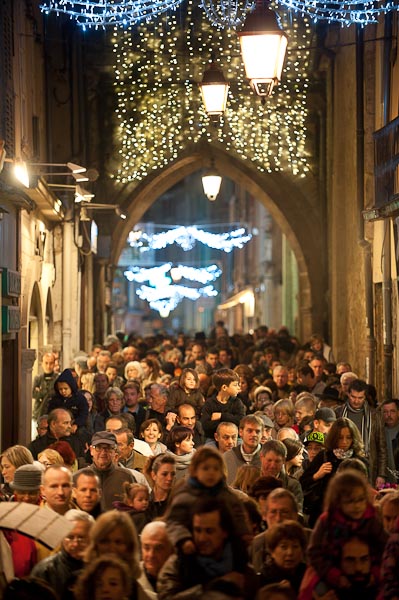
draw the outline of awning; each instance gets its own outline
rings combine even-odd
[[[245,304],[254,305],[254,294],[252,288],[247,288],[235,294],[228,299],[222,304],[218,305],[217,309],[221,310],[225,310],[233,307],[239,304]]]

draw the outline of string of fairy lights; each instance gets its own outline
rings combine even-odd
[[[222,275],[222,269],[215,264],[197,268],[186,264],[166,262],[152,267],[135,265],[124,270],[124,276],[130,283],[142,284],[134,290],[136,294],[141,300],[147,301],[150,307],[158,312],[165,318],[178,306],[183,299],[196,300],[202,297],[207,298],[216,297],[219,293],[211,284]],[[140,230],[131,231],[128,238],[128,242],[131,247],[137,249],[140,253],[161,250],[173,243],[186,252],[192,250],[198,242],[210,248],[229,253],[236,248],[241,248],[252,239],[252,234],[246,232],[245,228],[240,228],[220,233],[212,233],[196,226],[177,226],[158,233],[150,233]],[[191,285],[185,285],[181,280],[191,281]],[[192,283],[200,283],[203,287],[195,287]],[[143,284],[148,281],[148,285]]]
[[[171,262],[152,267],[143,267],[133,266],[123,272],[128,281],[142,284],[148,280],[149,285],[141,285],[136,289],[136,293],[139,298],[148,302],[149,306],[165,318],[178,306],[183,299],[196,300],[202,297],[212,298],[218,296],[218,291],[210,284],[221,276],[222,270],[214,264],[207,267],[197,268],[187,265],[179,264],[175,266]],[[203,287],[188,286],[178,283],[182,279],[187,279],[188,281],[202,283]]]
[[[200,242],[210,248],[221,250],[227,253],[231,252],[235,248],[241,248],[252,239],[252,234],[246,232],[245,228],[239,228],[231,231],[219,233],[214,233],[201,229],[196,226],[178,226],[178,225],[165,231],[157,233],[150,233],[143,231],[130,231],[128,238],[128,242],[131,247],[138,248],[141,253],[150,251],[163,249],[170,245],[175,244],[185,251],[192,250],[196,244],[196,242]]]
[[[149,21],[154,17],[166,11],[176,8],[183,0],[46,0],[40,6],[43,13],[48,14],[65,15],[74,20],[84,30],[92,28],[97,29],[116,25],[124,27],[144,21]],[[314,22],[321,21],[332,23],[336,22],[348,26],[354,23],[364,25],[377,22],[378,16],[398,8],[397,1],[377,0],[314,0],[279,0],[279,4],[299,14],[309,16]],[[254,0],[200,0],[202,7],[210,21],[217,27],[221,28],[226,27],[233,28],[243,23],[246,13],[254,7]]]
[[[288,54],[282,82],[263,106],[250,90],[245,76],[236,33],[230,30],[215,31],[199,6],[188,0],[185,10],[180,9],[166,18],[161,17],[134,29],[115,29],[113,39],[115,58],[115,88],[117,96],[117,116],[119,123],[120,167],[116,175],[117,180],[123,183],[138,181],[175,160],[187,144],[202,141],[214,141],[243,160],[249,160],[262,172],[289,170],[296,176],[305,176],[309,168],[306,150],[306,131],[308,79],[311,36],[311,22],[281,13],[282,27],[288,34],[291,46],[298,49]],[[215,133],[203,108],[197,84],[201,79],[212,52],[220,57],[219,64],[231,85],[227,110]]]

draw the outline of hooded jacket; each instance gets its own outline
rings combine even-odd
[[[85,426],[88,416],[88,406],[86,398],[79,390],[75,379],[70,369],[65,369],[56,380],[54,384],[55,395],[50,399],[48,406],[48,411],[50,412],[55,409],[60,408],[67,410],[72,414],[75,424],[80,428]],[[65,382],[71,389],[72,394],[68,397],[63,397],[58,391],[58,383]]]

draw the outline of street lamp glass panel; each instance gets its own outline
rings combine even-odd
[[[202,84],[201,87],[202,98],[207,114],[211,116],[223,115],[226,109],[229,85],[226,83],[215,83],[211,84]]]
[[[262,89],[262,84],[271,84],[270,94],[274,85],[280,81],[287,45],[287,38],[285,33],[277,33],[241,35],[240,38],[241,50],[247,78],[250,79],[252,85],[258,93],[257,89]],[[269,95],[262,92],[260,95]]]
[[[207,174],[202,177],[202,181],[204,192],[210,201],[215,201],[218,194],[220,190],[222,179],[222,177],[216,174]]]

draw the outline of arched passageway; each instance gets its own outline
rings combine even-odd
[[[223,176],[228,177],[247,191],[266,207],[288,240],[297,260],[299,277],[299,330],[302,338],[308,338],[314,330],[323,331],[323,322],[326,315],[326,299],[325,292],[327,288],[326,265],[326,239],[316,182],[311,175],[303,179],[298,178],[282,173],[263,173],[252,167],[249,161],[242,161],[217,148],[211,147],[216,169]],[[165,168],[160,170],[137,185],[129,184],[122,189],[115,200],[127,215],[127,219],[118,223],[113,232],[111,262],[116,265],[130,231],[154,202],[164,193],[185,177],[209,166],[210,145],[198,145],[190,152],[186,153]]]

